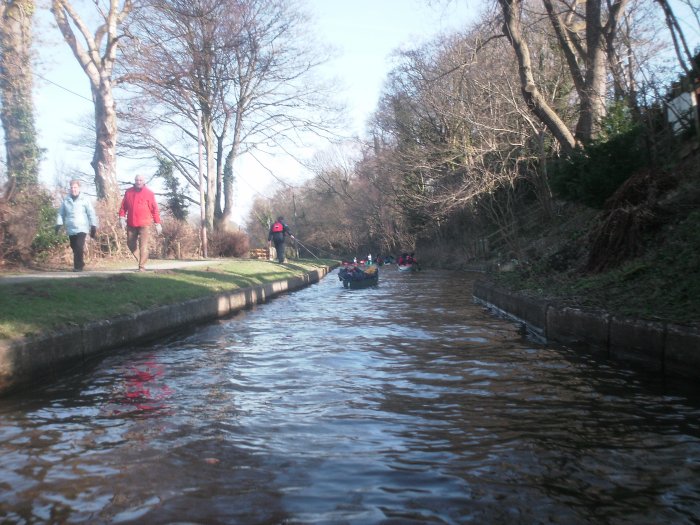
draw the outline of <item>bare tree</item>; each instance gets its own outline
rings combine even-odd
[[[126,73],[124,77],[136,92],[129,104],[131,110],[125,117],[130,123],[130,147],[148,148],[169,159],[189,184],[205,195],[205,220],[209,229],[213,228],[216,208],[217,186],[223,171],[221,143],[226,134],[225,119],[222,102],[226,87],[221,58],[231,52],[234,40],[226,40],[230,2],[219,0],[152,0],[142,4],[130,30],[134,42],[125,61]],[[197,151],[198,131],[200,127],[205,158],[203,189],[199,185],[198,164],[190,153]],[[171,130],[163,134],[163,129]]]
[[[32,91],[33,85],[33,71],[31,65],[32,27],[32,19],[35,9],[34,0],[1,0],[0,5],[0,94],[2,105],[0,111],[5,137],[7,186],[4,195],[9,198],[17,189],[21,190],[36,185],[38,181],[39,150],[36,140]]]
[[[551,106],[547,104],[536,83],[533,73],[530,48],[523,34],[520,13],[522,9],[522,0],[499,0],[503,11],[504,19],[504,31],[514,50],[519,64],[519,71],[522,96],[531,110],[545,125],[563,148],[570,151],[575,147],[576,143],[574,135]]]
[[[686,37],[668,0],[655,0],[664,12],[665,20],[671,34],[672,39],[677,58],[685,74],[690,77],[694,71],[696,75],[700,72],[700,64],[697,63],[696,57],[689,47]],[[693,14],[699,29],[700,27],[700,6],[694,5],[688,0],[687,5]]]
[[[150,0],[131,29],[139,44],[133,46],[138,56],[130,57],[128,78],[139,90],[136,95],[150,99],[149,113],[140,116],[159,121],[141,139],[142,143],[167,151],[163,154],[180,159],[181,174],[195,187],[196,179],[189,173],[195,164],[188,160],[188,144],[172,148],[156,138],[174,133],[196,141],[196,113],[201,113],[206,156],[207,208],[207,225],[227,226],[234,209],[233,183],[235,162],[244,154],[267,148],[287,148],[307,132],[328,134],[330,107],[323,98],[326,92],[312,74],[324,59],[301,38],[308,29],[306,17],[287,0]],[[158,64],[157,75],[153,64]]]
[[[522,0],[499,0],[504,19],[504,32],[513,47],[519,64],[520,80],[522,95],[533,112],[545,125],[565,150],[572,150],[578,142],[585,143],[594,138],[598,131],[601,118],[605,115],[606,103],[607,51],[616,37],[618,26],[628,0],[615,0],[608,3],[608,10],[604,13],[602,0],[593,0],[566,2],[562,0],[542,0],[543,4],[569,67],[569,72],[577,90],[579,102],[579,117],[574,133],[569,129],[559,117],[558,113],[543,100],[533,72],[530,49],[523,30],[523,15],[526,3]]]
[[[552,159],[563,148],[572,150],[585,141],[580,136],[604,137],[614,122],[603,119],[604,129],[596,130],[611,98],[635,97],[635,81],[648,72],[648,59],[662,42],[657,37],[662,18],[649,16],[652,0],[598,2],[596,7],[577,0],[509,1],[518,7],[505,30],[515,37],[525,62],[512,52],[514,40],[493,29],[497,16],[482,20],[463,35],[439,38],[425,45],[396,54],[396,66],[390,73],[372,123],[373,143],[365,144],[362,158],[347,166],[340,162],[319,162],[314,171],[316,176],[296,192],[296,209],[313,244],[345,253],[370,245],[395,248],[425,241],[459,246],[452,253],[485,251],[487,243],[509,258],[523,255],[520,239],[523,229],[538,227],[542,220],[558,220],[560,208],[552,199],[547,171]],[[274,208],[283,209],[290,201],[288,192],[274,196]],[[614,76],[615,92],[606,82]],[[595,57],[588,54],[591,47],[597,47]]]
[[[376,251],[379,247],[373,243],[371,225],[376,214],[376,203],[374,196],[355,174],[348,174],[341,165],[332,166],[325,162],[315,176],[307,181],[300,187],[287,187],[279,190],[268,200],[257,200],[251,211],[251,217],[248,222],[249,232],[266,240],[269,224],[265,225],[266,221],[277,215],[283,215],[291,225],[296,237],[303,239],[303,244],[314,256],[353,256],[372,249]],[[302,248],[301,253],[307,253]]]
[[[116,152],[118,131],[116,105],[113,93],[114,84],[113,72],[121,37],[118,29],[133,8],[133,0],[95,0],[94,4],[100,18],[100,23],[93,35],[88,26],[69,0],[52,0],[51,10],[64,38],[89,80],[95,109],[95,150],[91,164],[95,173],[95,182],[98,198],[117,202],[119,190],[116,175]]]
[[[508,246],[508,251],[518,252],[519,215],[525,206],[523,196],[537,196],[542,206],[531,211],[552,215],[550,190],[546,174],[546,161],[558,148],[542,124],[525,103],[519,89],[518,66],[506,39],[495,39],[488,19],[475,24],[469,34],[443,37],[422,47],[400,53],[400,63],[391,73],[374,120],[374,163],[357,169],[359,173],[371,172],[372,182],[385,197],[382,208],[392,210],[392,223],[382,222],[383,232],[402,243],[411,235],[437,242],[445,235],[459,241],[461,246],[477,246],[475,223],[479,223],[495,229],[497,237]],[[555,111],[567,130],[576,122],[577,113],[570,102],[577,95],[564,58],[550,43],[554,40],[546,18],[538,26],[531,26],[528,37],[534,48],[530,54],[541,100]]]

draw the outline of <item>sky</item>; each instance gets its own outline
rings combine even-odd
[[[375,109],[383,83],[391,67],[391,55],[397,49],[415,47],[445,31],[449,32],[465,29],[476,14],[476,6],[483,2],[459,0],[430,2],[426,0],[356,0],[350,3],[339,0],[309,0],[309,4],[319,20],[318,30],[323,40],[335,46],[339,56],[331,64],[334,71],[345,81],[354,119],[354,133],[363,132],[366,119]]]
[[[376,107],[383,83],[391,67],[390,55],[399,48],[412,47],[428,40],[442,32],[463,29],[475,15],[475,6],[482,2],[462,0],[428,2],[423,0],[305,0],[314,22],[317,39],[336,50],[328,68],[328,74],[339,78],[343,87],[337,95],[348,105],[351,129],[346,132],[351,135],[362,135],[366,121]],[[88,80],[57,29],[49,18],[40,22],[36,38],[42,59],[36,69],[38,75],[35,92],[35,103],[40,146],[46,149],[41,168],[41,181],[51,186],[65,179],[64,173],[72,166],[91,174],[90,162],[92,154],[75,147],[68,142],[82,134],[86,122],[92,119],[92,104]],[[280,185],[270,174],[251,163],[241,165],[237,191],[239,211],[235,219],[240,224],[244,219],[255,195],[271,196]],[[281,155],[267,162],[278,177],[296,184],[309,175],[299,165]],[[136,167],[120,157],[117,162],[118,181],[132,181]]]

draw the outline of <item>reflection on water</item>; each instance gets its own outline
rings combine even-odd
[[[496,318],[471,303],[470,275],[429,271],[403,275],[391,268],[382,270],[378,288],[345,290],[334,275],[315,285],[229,319],[145,348],[126,349],[37,392],[0,400],[0,522],[17,523],[533,523],[698,523],[700,519],[700,403],[688,393],[670,393],[639,373],[562,348],[545,347],[524,339],[513,325]]]
[[[131,416],[150,417],[159,416],[170,411],[168,400],[173,393],[169,386],[163,383],[165,367],[157,361],[155,357],[151,356],[144,361],[129,365],[127,369],[121,372],[122,380],[114,384],[114,395],[111,403],[106,404],[102,409],[103,413],[114,416],[123,417],[129,412]]]

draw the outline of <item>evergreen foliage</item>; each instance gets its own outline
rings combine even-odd
[[[185,221],[188,215],[188,204],[184,193],[180,187],[180,182],[174,174],[173,165],[169,160],[162,158],[158,158],[159,166],[155,176],[162,179],[166,190],[166,202],[164,208],[169,211],[176,220]]]
[[[55,223],[56,211],[53,206],[51,196],[40,188],[33,192],[27,191],[17,191],[11,200],[0,201],[0,258],[4,261],[28,263],[33,260],[40,260],[47,250],[61,242],[61,237],[55,234],[53,227]]]
[[[63,243],[66,239],[65,234],[57,234],[54,228],[57,212],[49,196],[45,194],[41,193],[36,196],[37,212],[38,219],[36,227],[36,234],[32,243],[32,250],[36,259],[42,260],[49,254],[50,250]]]
[[[600,209],[605,202],[629,176],[650,162],[644,146],[644,128],[634,120],[628,108],[621,104],[616,104],[610,110],[602,125],[602,132],[600,137],[585,147],[576,149],[571,155],[553,162],[551,168],[551,186],[556,195],[564,199]]]
[[[6,193],[11,198],[14,193],[35,188],[38,184],[39,163],[41,152],[37,142],[32,94],[33,83],[32,56],[32,20],[35,10],[34,0],[23,0],[15,2],[3,2],[0,6],[0,116],[4,132],[8,185]]]

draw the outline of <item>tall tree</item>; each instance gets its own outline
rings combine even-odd
[[[233,213],[235,166],[242,155],[269,147],[284,147],[308,130],[323,134],[332,120],[322,99],[323,89],[312,75],[323,60],[302,35],[307,27],[305,15],[290,0],[147,0],[131,28],[137,42],[132,48],[137,53],[129,57],[127,78],[137,89],[135,99],[148,101],[148,110],[138,114],[138,141],[174,161],[174,165],[192,187],[198,188],[198,180],[192,173],[196,166],[189,155],[194,149],[191,144],[169,141],[166,137],[185,137],[196,142],[197,114],[201,115],[206,163],[205,178],[207,198],[206,213],[208,227],[226,227]]]
[[[5,193],[8,198],[16,191],[32,187],[38,183],[39,149],[37,145],[32,92],[33,84],[33,72],[31,64],[32,28],[32,19],[35,9],[34,0],[1,0],[0,5],[0,94],[2,105],[0,111],[5,138],[8,184]]]
[[[113,93],[114,84],[113,73],[121,36],[118,29],[133,8],[133,0],[93,0],[100,18],[100,23],[93,34],[87,25],[69,0],[52,0],[52,12],[64,38],[89,80],[95,109],[95,150],[91,164],[95,173],[95,182],[98,198],[117,201],[119,190],[116,175],[116,153],[118,129],[116,105]]]
[[[566,2],[562,0],[541,0],[557,38],[559,46],[565,57],[578,94],[579,116],[574,133],[568,128],[558,114],[543,98],[533,71],[529,46],[523,30],[523,19],[526,0],[499,0],[504,19],[504,33],[514,49],[519,64],[521,91],[524,99],[532,111],[545,125],[565,150],[571,150],[579,143],[585,143],[595,138],[606,109],[607,51],[616,37],[618,25],[628,0],[613,0],[606,3],[608,10],[603,10],[603,0],[593,0]]]
[[[129,124],[129,147],[149,149],[170,160],[177,171],[193,189],[204,192],[205,200],[205,222],[210,231],[214,226],[215,218],[220,207],[216,197],[221,193],[221,174],[223,170],[223,141],[226,137],[228,120],[222,104],[228,87],[223,64],[226,56],[233,54],[237,40],[235,27],[231,29],[230,20],[236,16],[229,0],[147,0],[139,5],[138,13],[129,29],[135,41],[125,59],[125,78],[134,92],[130,105],[139,107],[139,111],[131,111],[125,117]],[[198,163],[192,154],[200,137],[204,151],[203,184],[201,188],[198,174]]]
[[[520,86],[522,95],[529,108],[544,124],[556,139],[563,149],[569,151],[575,147],[576,141],[573,134],[556,112],[546,101],[536,83],[532,65],[530,48],[524,36],[521,20],[522,0],[499,0],[504,15],[504,32],[515,52],[519,65]]]

